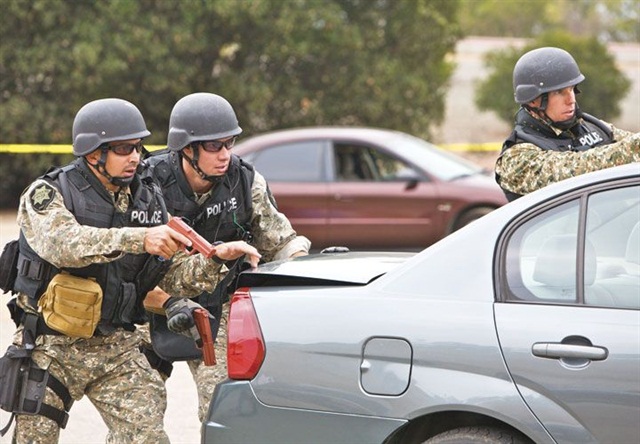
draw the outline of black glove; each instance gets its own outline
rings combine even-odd
[[[192,328],[195,324],[192,311],[198,308],[203,308],[201,305],[187,298],[170,297],[163,305],[165,309],[167,320],[167,325],[170,330],[175,333],[179,333],[189,335],[188,330]]]

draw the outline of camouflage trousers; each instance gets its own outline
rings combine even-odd
[[[35,363],[60,380],[68,389],[73,399],[78,400],[86,395],[98,411],[108,427],[107,443],[168,443],[169,439],[163,428],[163,420],[166,407],[166,391],[162,380],[156,371],[151,368],[146,358],[139,350],[140,337],[137,332],[116,330],[112,335],[83,339],[52,335],[38,336],[32,357]],[[13,439],[15,443],[58,443],[60,429],[56,422],[46,417],[38,415],[17,415]],[[54,392],[47,387],[44,402],[57,408],[63,409],[63,403]],[[22,335],[20,328],[14,338],[14,343],[20,344]]]

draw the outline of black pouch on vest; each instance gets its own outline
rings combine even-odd
[[[127,282],[123,282],[121,285],[121,292],[118,305],[117,312],[114,319],[114,323],[119,324],[132,324],[134,321],[137,298],[137,294],[135,284]]]
[[[14,240],[9,242],[5,245],[1,256],[0,257],[0,288],[5,292],[12,292],[17,275],[17,266],[19,254],[19,247],[18,240]]]

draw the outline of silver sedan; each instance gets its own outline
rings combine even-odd
[[[590,173],[552,185],[499,208],[415,255],[335,251],[266,265],[244,275],[232,300],[228,334],[228,379],[217,387],[203,431],[203,443],[487,443],[639,443],[640,433],[640,169],[637,164]]]

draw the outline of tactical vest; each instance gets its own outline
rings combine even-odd
[[[547,125],[529,114],[525,109],[521,108],[516,115],[516,123],[513,131],[503,144],[500,155],[513,146],[522,143],[531,143],[542,149],[561,152],[568,151],[576,152],[585,151],[601,145],[606,145],[614,142],[612,130],[602,121],[586,113],[580,112],[578,120],[575,125],[558,135]],[[502,188],[508,200],[512,201],[522,196]],[[500,185],[500,177],[496,173],[496,180]]]
[[[79,224],[101,228],[142,227],[155,226],[166,222],[168,217],[159,188],[148,180],[142,181],[136,176],[130,186],[134,202],[125,213],[116,213],[112,198],[101,183],[89,169],[82,159],[78,159],[65,167],[52,169],[40,177],[54,186],[61,192],[66,208],[72,212]],[[122,258],[105,264],[94,264],[81,268],[69,268],[64,270],[79,277],[94,278],[100,285],[103,291],[103,301],[98,332],[107,333],[119,326],[132,330],[133,324],[146,322],[145,310],[142,305],[143,294],[138,291],[139,275],[150,258],[149,254],[125,254]],[[18,274],[13,290],[25,293],[34,307],[53,276],[62,271],[40,258],[28,244],[22,232],[19,239],[20,256],[18,262]]]
[[[229,167],[221,183],[214,185],[213,192],[202,205],[198,203],[182,169],[182,159],[179,153],[170,151],[153,154],[145,160],[146,168],[143,177],[153,177],[162,189],[168,212],[174,216],[182,217],[202,236],[211,243],[218,241],[251,240],[252,196],[251,190],[255,173],[253,167],[243,161],[237,155],[232,155]],[[208,306],[219,303],[220,294],[203,293],[198,300],[201,305]],[[234,276],[238,263],[228,264],[231,271],[225,280],[214,293],[218,293]]]

